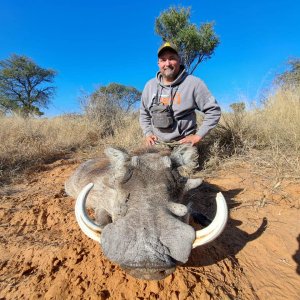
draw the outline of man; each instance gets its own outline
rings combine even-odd
[[[188,144],[195,145],[200,142],[209,131],[217,125],[221,115],[221,110],[215,99],[211,94],[202,80],[194,76],[188,74],[182,64],[176,47],[170,43],[165,43],[158,49],[158,62],[159,70],[156,77],[147,82],[142,94],[140,113],[140,124],[146,139],[146,143],[149,147],[160,142],[168,144]],[[202,124],[197,129],[196,109],[205,114]],[[168,121],[172,116],[172,121],[161,122],[165,117]]]

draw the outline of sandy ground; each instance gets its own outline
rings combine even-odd
[[[86,237],[77,226],[74,215],[74,201],[64,193],[64,182],[79,163],[75,160],[61,160],[43,167],[39,173],[29,175],[22,183],[1,189],[0,214],[1,218],[0,231],[1,240],[0,257],[0,299],[186,299],[300,299],[300,208],[300,187],[298,183],[285,181],[279,182],[274,181],[271,176],[258,174],[245,162],[227,166],[210,178],[205,178],[205,183],[191,194],[192,202],[208,215],[213,215],[214,197],[217,191],[223,191],[230,210],[230,219],[222,236],[210,244],[193,250],[187,264],[178,268],[172,275],[161,281],[142,281],[131,277],[104,257],[98,244]]]

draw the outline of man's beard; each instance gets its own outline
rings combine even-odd
[[[164,72],[162,74],[164,78],[170,81],[172,80],[173,81],[176,77],[177,74],[175,74],[175,69],[167,68],[169,69],[164,70]]]

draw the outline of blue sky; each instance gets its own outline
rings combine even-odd
[[[155,75],[157,68],[157,50],[161,43],[161,38],[154,33],[154,22],[161,12],[173,6],[191,7],[191,21],[199,25],[204,22],[215,21],[215,30],[221,41],[212,58],[199,66],[194,74],[204,80],[222,107],[227,110],[230,103],[246,100],[250,102],[257,101],[264,90],[269,87],[276,74],[283,72],[286,68],[287,59],[300,56],[300,24],[299,20],[300,2],[296,0],[274,1],[257,0],[247,1],[204,1],[200,0],[188,1],[139,1],[53,0],[49,1],[27,0],[0,0],[0,60],[8,58],[13,53],[30,57],[42,67],[55,69],[58,73],[55,82],[57,91],[52,103],[45,112],[47,116],[80,111],[78,98],[82,91],[90,93],[98,87],[114,82],[135,87],[141,91],[146,82]]]

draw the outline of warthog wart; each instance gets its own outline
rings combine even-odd
[[[77,199],[75,206],[76,219],[83,232],[89,237],[99,242],[106,257],[119,265],[127,272],[137,278],[159,280],[172,273],[178,264],[186,263],[193,248],[208,243],[220,235],[226,224],[228,214],[225,200],[221,193],[216,194],[217,210],[216,215],[210,225],[200,230],[195,231],[193,227],[188,224],[189,208],[183,204],[187,191],[200,185],[202,180],[198,178],[190,179],[181,176],[178,170],[188,164],[193,152],[190,146],[184,145],[170,152],[148,149],[142,152],[131,155],[122,149],[109,148],[105,150],[106,158],[93,159],[81,164],[75,172],[66,183],[66,192],[71,196]],[[92,208],[95,213],[95,220],[91,219],[87,213],[85,208]]]

